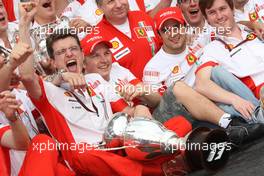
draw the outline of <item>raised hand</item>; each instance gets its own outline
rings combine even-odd
[[[29,45],[22,42],[20,42],[16,44],[11,52],[10,56],[10,60],[9,61],[12,67],[15,68],[21,64],[26,61],[26,60],[33,52],[33,50]]]
[[[32,21],[37,11],[37,8],[36,7],[38,3],[38,0],[34,0],[36,1],[24,2],[19,3],[19,12],[20,18],[19,23],[28,24],[30,24]]]

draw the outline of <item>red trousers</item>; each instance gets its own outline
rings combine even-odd
[[[164,162],[169,161],[175,157],[172,155],[168,156],[156,157],[155,159],[143,161],[138,161],[132,160],[126,157],[118,155],[119,154],[109,152],[94,150],[75,150],[77,151],[70,150],[65,152],[71,152],[70,157],[65,160],[70,161],[69,165],[70,164],[75,173],[70,170],[64,165],[60,162],[59,157],[59,153],[57,149],[51,150],[42,150],[41,152],[35,148],[36,144],[51,143],[56,144],[50,137],[43,135],[37,135],[32,141],[32,143],[27,153],[22,167],[19,176],[33,176],[37,175],[44,176],[56,176],[85,175],[100,176],[104,175],[119,176],[142,176],[140,175],[149,176],[158,176],[163,174],[161,167]],[[187,130],[185,122],[181,116],[180,118],[172,118],[170,122],[165,124],[168,128],[181,134],[180,136],[183,136],[192,129]],[[180,123],[184,128],[183,132],[182,130],[173,126]]]

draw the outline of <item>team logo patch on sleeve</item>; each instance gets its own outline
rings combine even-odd
[[[257,38],[256,34],[252,33],[247,35],[247,40],[251,41],[252,40],[256,39]]]
[[[191,53],[187,55],[186,58],[187,61],[189,65],[193,65],[197,60],[197,57],[193,54]]]
[[[258,13],[254,11],[253,13],[249,13],[249,17],[250,21],[255,21],[259,18]]]

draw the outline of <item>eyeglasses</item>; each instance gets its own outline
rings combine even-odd
[[[80,51],[80,47],[78,46],[73,46],[71,47],[62,49],[54,52],[55,55],[59,56],[66,55],[64,54],[68,51],[66,50],[70,50],[70,52],[74,53],[78,51]]]
[[[186,4],[190,4],[191,1],[195,2],[193,3],[199,2],[199,0],[180,0],[180,3]]]

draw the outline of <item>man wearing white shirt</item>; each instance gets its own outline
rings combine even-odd
[[[233,15],[233,0],[220,0],[216,1],[212,0],[208,1],[200,0],[200,4],[201,10],[207,19],[209,23],[218,30],[216,40],[205,47],[203,56],[201,57],[198,70],[197,69],[196,89],[203,94],[214,101],[225,104],[228,106],[233,106],[235,110],[242,114],[243,118],[250,123],[263,122],[262,109],[254,103],[254,106],[252,106],[253,101],[250,101],[250,97],[244,95],[244,91],[239,91],[243,86],[237,78],[244,82],[244,84],[248,86],[257,98],[259,95],[259,91],[263,83],[263,57],[261,52],[264,48],[263,43],[254,34],[244,31],[244,28],[236,24]],[[221,66],[229,72],[233,73],[228,76],[223,76],[225,72],[222,73],[222,78],[218,78],[217,82],[210,81],[212,68],[217,65]],[[229,82],[229,85],[237,85],[232,88],[229,87],[225,89],[221,87],[221,82]]]
[[[160,9],[171,6],[176,6],[177,2],[177,0],[128,0],[129,5],[129,9],[132,11],[136,11],[140,10],[146,12],[152,17],[154,17],[154,16]],[[96,0],[88,0],[84,2],[78,11],[77,15],[81,17],[85,20],[90,24],[93,25],[97,25],[101,20],[103,16],[103,13],[101,9],[97,7]]]
[[[264,37],[264,1],[260,0],[234,0],[234,8],[235,6],[234,13],[235,21],[242,24],[254,29],[254,31],[263,41]]]
[[[250,21],[254,22],[256,21],[262,23],[264,22],[264,2],[261,0],[234,0],[234,4],[235,8],[234,13],[235,15],[235,19],[237,22],[242,21]]]
[[[159,33],[163,41],[163,46],[158,52],[147,64],[144,69],[144,74],[143,79],[144,83],[158,88],[164,86],[168,88],[162,99],[159,107],[154,112],[155,116],[165,117],[169,114],[175,112],[177,108],[172,108],[174,104],[177,105],[174,101],[182,103],[193,116],[195,118],[202,121],[207,121],[218,125],[224,128],[228,126],[231,120],[226,120],[225,116],[231,116],[226,114],[205,97],[199,94],[191,88],[194,85],[195,77],[194,73],[197,67],[201,53],[201,49],[194,52],[186,45],[187,35],[185,29],[185,21],[179,8],[166,8],[157,13],[154,19]],[[195,107],[192,103],[197,104]]]

